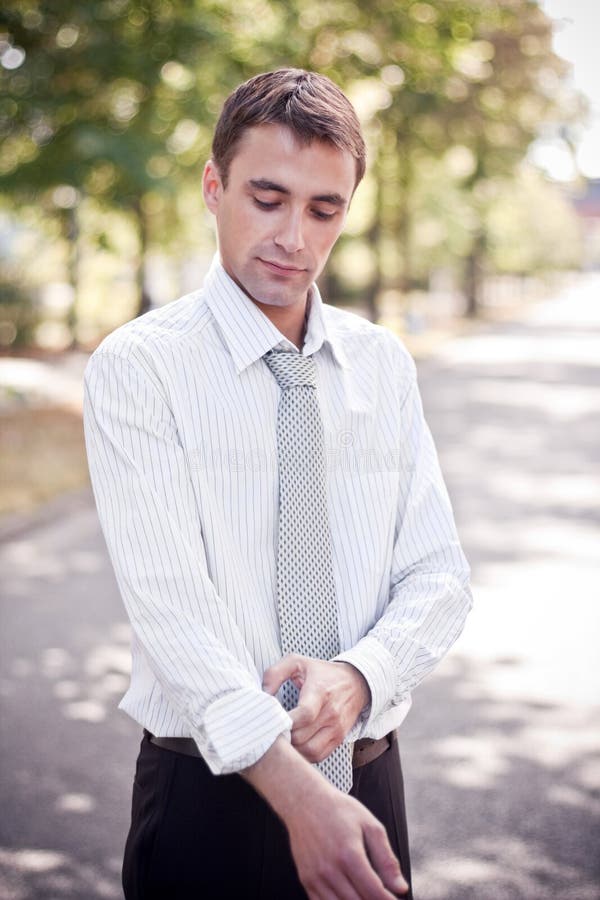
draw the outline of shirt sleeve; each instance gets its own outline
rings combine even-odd
[[[398,502],[388,602],[384,612],[371,629],[355,646],[335,657],[355,666],[367,680],[371,693],[371,703],[352,733],[354,739],[377,729],[377,718],[409,699],[411,690],[432,670],[459,636],[473,601],[469,586],[470,570],[460,545],[449,498],[443,479],[431,433],[425,420],[413,361],[407,358],[411,376],[400,405],[401,441],[396,457],[398,464]]]
[[[162,384],[149,363],[141,357],[126,357],[100,348],[90,359],[85,373],[84,422],[89,468],[100,521],[124,604],[137,640],[165,696],[188,727],[210,769],[217,775],[241,770],[261,757],[280,734],[289,734],[291,720],[276,698],[262,691],[260,677],[240,631],[209,578],[198,507],[174,417]]]

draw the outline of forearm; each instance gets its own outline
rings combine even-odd
[[[450,500],[444,482],[431,433],[425,421],[416,379],[412,378],[399,408],[397,507],[387,604],[367,634],[355,645],[335,657],[355,666],[367,680],[371,693],[371,708],[367,728],[381,714],[407,699],[411,691],[435,666],[460,634],[472,602],[469,586],[469,567],[459,543]]]
[[[340,654],[338,659],[351,663],[361,672],[369,685],[371,696],[369,715],[365,720],[367,727],[379,716],[387,710],[402,703],[410,693],[437,665],[461,633],[472,602],[471,593],[466,580],[456,581],[443,577],[434,586],[430,579],[407,579],[386,610],[367,635],[352,648]]]
[[[198,505],[172,412],[154,383],[149,381],[145,372],[114,354],[103,352],[92,357],[86,371],[84,417],[89,466],[99,517],[125,606],[141,654],[177,717],[185,723],[212,771],[219,775],[235,771],[257,760],[279,734],[290,729],[290,719],[276,700],[262,692],[260,676],[239,626],[219,594],[209,574]]]
[[[398,893],[406,893],[407,886],[391,848],[384,828],[358,801],[333,787],[292,747],[280,737],[257,763],[243,772],[243,777],[262,795],[285,824],[289,835],[291,849],[299,877],[310,899],[325,896],[348,896],[349,884],[355,888],[352,896],[370,897],[374,900],[390,900]]]
[[[317,795],[336,790],[326,780],[284,737],[280,736],[256,763],[239,773],[263,797],[279,817],[286,823],[301,810],[311,795]]]

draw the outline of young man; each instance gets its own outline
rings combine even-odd
[[[356,115],[346,97],[325,77],[294,69],[259,75],[238,88],[225,103],[203,179],[204,200],[216,219],[219,251],[202,290],[127,324],[105,339],[91,359],[86,374],[85,424],[91,475],[102,526],[132,627],[133,677],[121,707],[145,728],[134,781],[132,819],[122,872],[127,900],[245,897],[278,900],[412,896],[401,770],[395,731],[408,711],[411,691],[458,637],[470,605],[468,574],[429,431],[423,418],[413,362],[399,341],[383,328],[324,304],[315,283],[342,228],[353,193],[364,172],[365,150]]]

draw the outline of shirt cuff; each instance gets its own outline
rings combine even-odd
[[[290,740],[292,720],[275,697],[254,688],[244,688],[229,692],[212,703],[207,709],[201,727],[191,727],[191,733],[212,773],[216,775],[237,772],[253,764],[264,755],[280,734]]]
[[[382,714],[394,701],[395,693],[394,661],[389,651],[374,638],[367,635],[363,638],[352,648],[339,654],[335,657],[335,661],[344,661],[354,666],[363,676],[367,682],[371,695],[371,703],[361,724],[363,729]]]

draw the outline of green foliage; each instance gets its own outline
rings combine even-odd
[[[582,248],[582,235],[575,211],[567,196],[552,188],[540,173],[526,166],[522,166],[511,180],[497,182],[494,202],[489,204],[486,216],[486,228],[488,235],[488,252],[494,270],[503,273],[542,273],[550,268],[576,268],[581,258]]]
[[[157,188],[170,192],[188,168],[197,164],[208,148],[208,133],[200,126],[211,117],[206,100],[215,92],[215,67],[198,67],[198,61],[209,52],[221,14],[204,3],[201,17],[191,3],[148,3],[105,0],[88,4],[73,2],[7,3],[1,15],[12,43],[26,52],[22,66],[2,71],[2,87],[5,98],[1,126],[5,140],[0,158],[0,186],[31,195],[64,183],[113,205],[134,209],[145,192]]]
[[[351,238],[371,243],[373,307],[377,292],[386,285],[407,287],[447,255],[462,258],[485,245],[480,233],[487,227],[490,194],[485,185],[499,178],[509,179],[543,122],[567,120],[580,113],[580,104],[560,88],[565,66],[551,51],[551,23],[534,0],[375,0],[368,4],[350,0],[104,0],[89,3],[43,0],[5,0],[0,15],[0,54],[0,189],[17,203],[34,201],[49,215],[74,208],[86,196],[104,208],[125,210],[137,224],[142,259],[149,244],[175,244],[186,226],[182,198],[199,188],[200,166],[209,153],[212,130],[223,99],[237,83],[257,72],[283,65],[313,68],[329,75],[349,92],[361,115],[370,148],[371,170],[362,195],[369,198],[362,226],[354,227]],[[424,187],[433,172],[443,179],[441,201],[458,211],[457,231],[451,227],[451,213],[439,216],[438,240],[432,241],[436,211]]]
[[[30,293],[13,278],[8,277],[0,270],[0,347],[11,346],[16,347],[29,345],[33,341],[35,329],[39,322],[39,316],[32,301]]]

